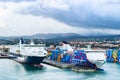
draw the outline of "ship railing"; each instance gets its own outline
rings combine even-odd
[[[45,44],[40,44],[38,45],[24,45],[24,47],[45,47]]]

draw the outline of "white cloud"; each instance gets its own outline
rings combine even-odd
[[[24,35],[31,35],[37,33],[56,33],[63,32],[61,33],[66,32],[73,32],[75,31],[71,31],[74,30],[74,28],[67,25],[63,23],[57,21],[51,18],[44,17],[40,16],[26,15],[16,13],[16,11],[26,6],[28,6],[28,2],[27,4],[22,2],[23,3],[6,2],[8,3],[6,3],[0,7],[0,27],[1,25],[0,32],[1,30],[0,36],[9,36]],[[5,8],[7,9],[3,9],[3,6],[7,7]]]
[[[95,34],[100,34],[104,35],[105,34],[110,34],[114,35],[118,34],[119,35],[120,34],[120,30],[108,29],[98,29],[92,28],[90,29],[86,29],[86,33],[87,32],[86,34],[90,34],[95,35],[93,34],[97,35]]]
[[[5,19],[4,17],[5,21],[5,24],[8,24],[3,28],[5,29],[1,28],[0,29],[1,29],[5,31],[5,30],[8,30],[5,32],[9,32],[11,34],[0,34],[1,36],[4,35],[8,36],[12,34],[13,36],[13,34],[16,35],[14,34],[19,35],[30,35],[38,33],[59,33],[63,32],[61,33],[66,32],[75,32],[71,30],[75,30],[74,28],[59,22],[54,20],[51,18],[47,18],[40,16],[25,15],[15,14],[11,13],[13,14],[6,15]]]
[[[28,36],[28,34],[43,33],[59,32],[69,32],[72,28],[66,25],[54,20],[50,18],[46,18],[39,16],[25,15],[13,14],[15,15],[10,15],[12,16],[6,19],[8,20],[7,24],[11,26],[11,28],[21,33],[22,35],[27,34]],[[9,21],[12,17],[12,21],[9,22]],[[13,24],[15,25],[12,25]]]
[[[64,2],[66,1],[60,0],[50,0],[52,1],[48,0],[43,0],[45,1],[41,0],[37,0],[35,3],[36,8],[37,7],[39,6],[43,8],[49,7],[47,8],[52,8],[64,10],[67,10],[69,6]]]
[[[51,17],[38,16],[27,14],[26,15],[18,13],[20,11],[25,11],[23,10],[27,8],[31,9],[31,7],[40,8],[42,7],[44,9],[49,8],[62,10],[64,11],[68,11],[72,6],[75,10],[77,15],[73,15],[76,16],[73,18],[75,18],[79,15],[78,6],[86,6],[83,8],[87,9],[87,8],[92,10],[96,15],[104,16],[108,15],[108,16],[120,17],[117,11],[119,9],[119,5],[117,4],[117,5],[113,4],[112,0],[109,1],[111,1],[110,3],[112,4],[107,4],[105,0],[97,1],[99,0],[91,0],[93,1],[85,0],[76,0],[72,1],[64,0],[44,0],[38,0],[34,2],[29,1],[15,2],[0,2],[0,36],[7,36],[26,35],[30,35],[38,33],[63,33],[72,32],[79,33],[83,35],[91,34],[96,33],[103,33],[103,31],[107,34],[120,34],[120,30],[109,29],[109,26],[108,29],[102,29],[90,28],[85,28],[82,26],[76,27],[60,22],[56,20]],[[86,16],[81,12],[82,17],[80,18],[86,18]],[[116,2],[117,3],[118,0],[115,0]],[[104,5],[103,6],[103,7],[100,6]],[[111,6],[114,5],[114,7]],[[114,12],[111,11],[113,10]],[[112,9],[109,9],[110,8]]]

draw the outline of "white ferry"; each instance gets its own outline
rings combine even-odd
[[[20,45],[14,45],[10,47],[10,55],[16,57],[13,59],[21,63],[30,64],[40,64],[46,56],[47,54],[47,52],[44,47],[45,47],[45,44],[37,44],[39,45],[34,44],[33,39],[30,44],[23,44],[23,40],[21,37],[19,44]]]

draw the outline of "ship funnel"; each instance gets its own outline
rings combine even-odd
[[[64,44],[70,44],[68,42],[64,41],[61,42]]]
[[[32,39],[31,38],[30,45],[34,45],[34,40]]]
[[[88,50],[91,49],[91,45],[86,45]]]
[[[20,38],[19,44],[23,44],[24,42],[23,38]]]
[[[62,49],[69,51],[72,51],[73,53],[73,49],[68,42],[64,41],[62,42],[63,44],[62,45]]]

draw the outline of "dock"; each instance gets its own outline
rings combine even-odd
[[[9,54],[0,54],[0,59],[10,59],[15,57],[9,56]]]
[[[8,58],[10,57],[6,54],[1,53],[0,55],[0,59],[3,58],[1,59]]]
[[[56,67],[61,68],[65,68],[63,69],[68,68],[72,68],[72,64],[64,63],[51,60],[50,60],[46,58],[45,58],[42,63]]]
[[[77,72],[95,72],[97,70],[93,69],[81,67],[77,67],[75,66],[71,68],[72,71]]]
[[[45,58],[42,63],[52,66],[57,67],[63,69],[68,69],[68,68],[75,72],[95,72],[97,70],[88,68],[82,67],[78,67],[74,66],[71,64],[60,62],[55,61],[47,59],[48,58]]]

